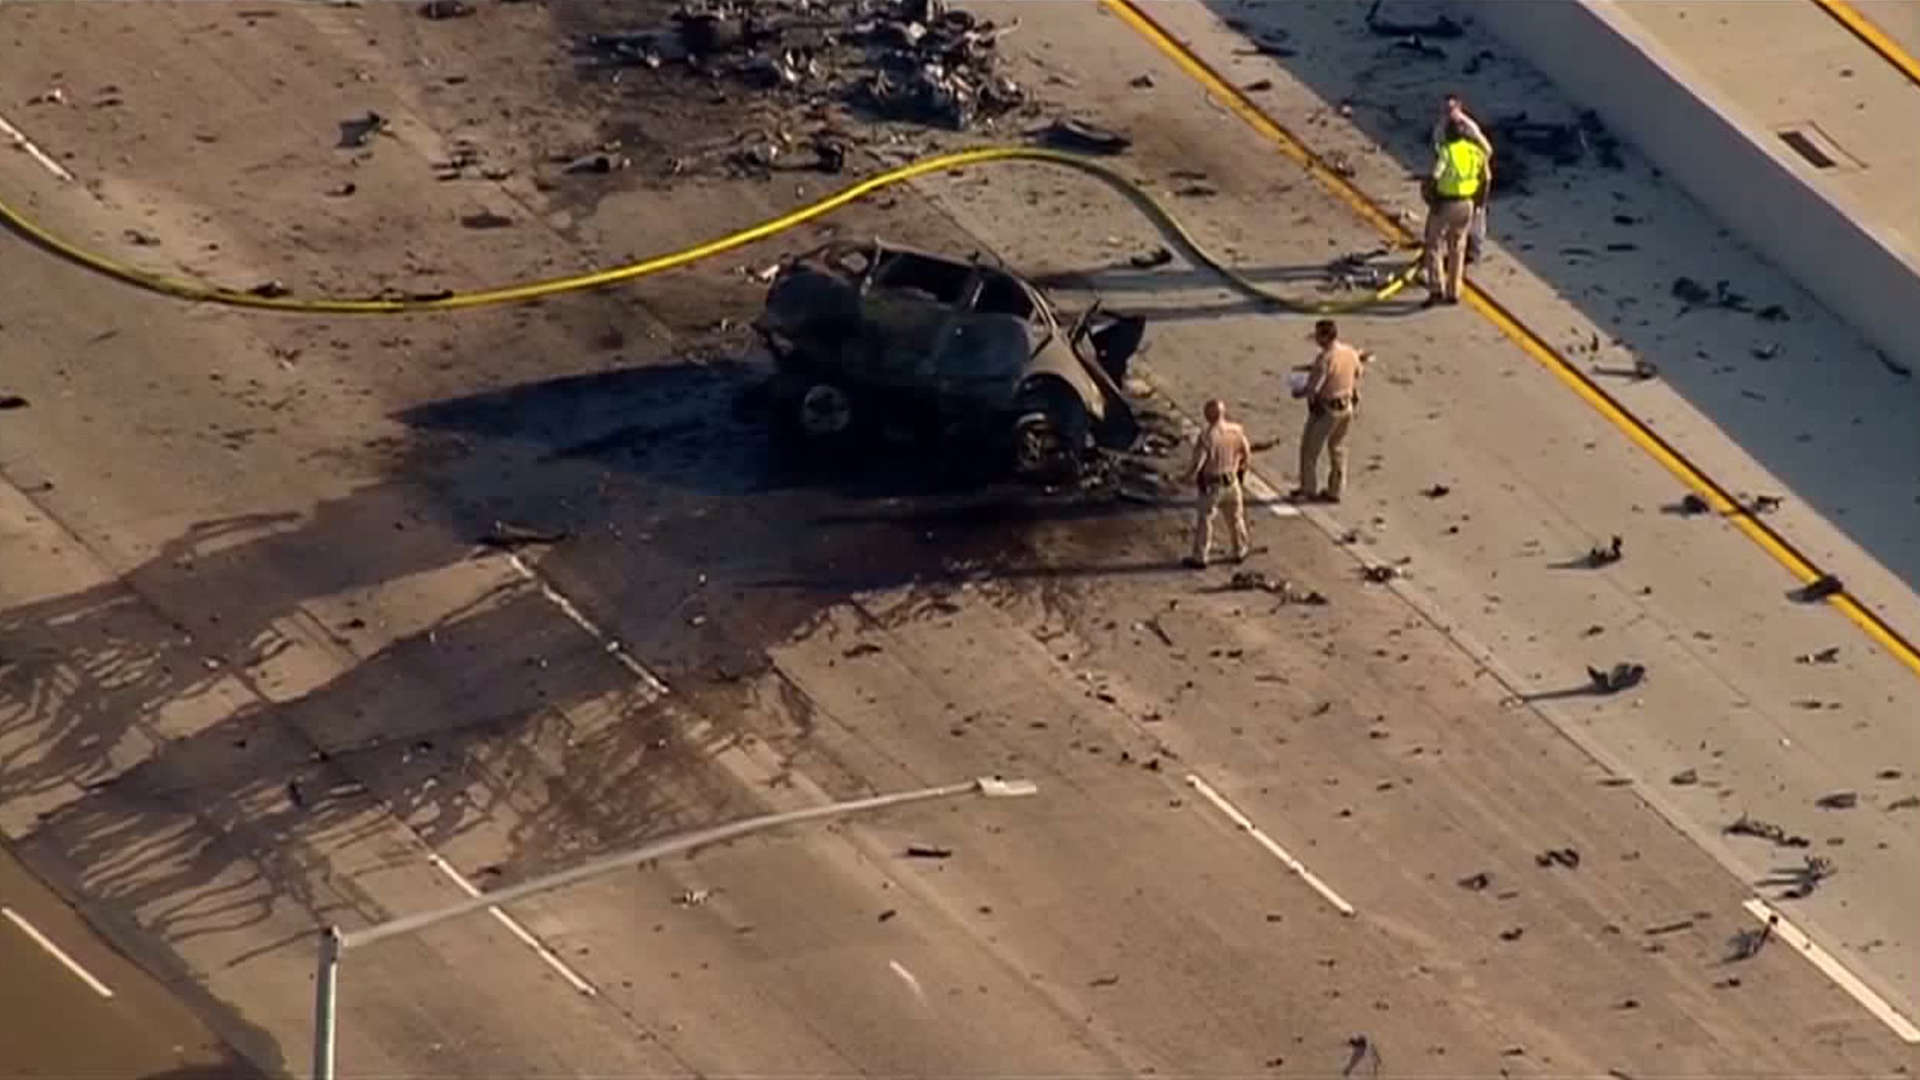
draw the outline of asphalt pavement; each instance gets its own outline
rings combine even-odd
[[[1912,742],[1917,683],[1828,606],[1791,603],[1784,570],[1728,522],[1664,513],[1679,485],[1556,375],[1467,309],[1415,315],[1392,305],[1345,322],[1374,351],[1352,498],[1334,511],[1258,510],[1253,569],[1325,604],[1181,570],[1183,509],[1095,496],[928,492],[898,460],[819,470],[774,452],[745,406],[763,266],[828,234],[813,228],[695,270],[523,309],[367,320],[243,316],[134,294],[28,251],[0,304],[17,407],[0,415],[1,828],[19,856],[265,1073],[300,1073],[309,1053],[314,932],[427,909],[666,834],[764,810],[992,774],[1037,780],[1038,799],[952,803],[748,841],[350,952],[341,971],[341,1075],[1535,1075],[1889,1075],[1917,1061],[1873,999],[1911,1016]],[[304,292],[490,285],[702,241],[836,188],[848,178],[756,166],[781,142],[757,90],[689,86],[672,66],[583,79],[567,36],[642,22],[653,6],[476,5],[466,17],[427,20],[411,5],[237,7],[0,5],[19,62],[0,72],[1,109],[41,152],[0,155],[0,192],[51,228],[147,266]],[[1787,498],[1774,519],[1883,611],[1914,611],[1904,475],[1865,452],[1914,438],[1883,389],[1814,362],[1810,343],[1847,335],[1636,166],[1564,177],[1496,207],[1496,249],[1478,277],[1559,346],[1602,340],[1595,367],[1656,361],[1664,377],[1609,387],[1726,483]],[[1274,389],[1306,354],[1304,321],[1249,312],[1179,263],[1142,273],[1130,259],[1158,241],[1128,209],[1059,175],[1023,168],[930,179],[839,217],[832,226],[1076,278],[1152,319],[1144,367],[1156,431],[1215,394],[1283,442],[1300,418]],[[1129,27],[1089,5],[981,6],[1021,25],[1003,41],[1009,72],[1045,102],[1018,124],[1072,111],[1127,130],[1135,168],[1215,250],[1276,279],[1378,242],[1351,213]],[[1199,5],[1157,5],[1185,40],[1391,200],[1445,71],[1408,65],[1327,6],[1264,6],[1230,28]],[[96,1011],[138,1000],[129,976],[52,904],[27,916],[117,993],[106,1000],[44,954],[23,991]],[[1780,362],[1718,371],[1754,347],[1751,316],[1665,310],[1679,271],[1794,306]],[[1588,695],[1585,666],[1638,657],[1652,675],[1634,694]],[[1840,870],[1800,901],[1761,881],[1814,855]],[[858,152],[894,161],[953,141],[907,124]],[[1547,107],[1536,80],[1491,63],[1478,90]],[[1561,567],[1613,532],[1627,543],[1618,567]],[[1807,847],[1721,832],[1743,810]],[[1597,261],[1561,249],[1601,250],[1628,227],[1641,254]],[[489,544],[501,522],[552,534],[542,543]],[[341,133],[371,109],[389,126],[360,144]],[[1260,29],[1322,67],[1248,44]],[[1821,460],[1865,463],[1823,489]],[[1290,487],[1282,451],[1261,472]]]

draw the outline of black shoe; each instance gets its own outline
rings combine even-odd
[[[1206,560],[1189,556],[1182,560],[1182,565],[1190,569],[1203,570],[1207,568],[1207,564]]]
[[[1457,295],[1453,296],[1448,296],[1444,298],[1443,303],[1447,306],[1458,306],[1461,302],[1459,297]]]
[[[1343,498],[1338,494],[1328,492],[1322,494],[1317,501],[1328,504],[1340,504]]]
[[[1436,293],[1430,293],[1421,304],[1422,309],[1429,309],[1440,306],[1446,302],[1446,298],[1440,294]]]

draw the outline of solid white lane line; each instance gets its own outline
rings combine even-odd
[[[1771,929],[1773,935],[1800,952],[1819,970],[1888,1027],[1906,1044],[1920,1044],[1920,1027],[1899,1012],[1887,1001],[1764,900],[1753,898],[1745,901],[1742,906]]]
[[[1301,516],[1300,508],[1286,500],[1276,489],[1257,473],[1249,471],[1245,486],[1246,492],[1262,502],[1266,509],[1275,516],[1284,518]]]
[[[94,976],[74,959],[43,934],[22,916],[9,907],[0,906],[0,915],[10,921],[47,953],[58,961],[102,998],[112,998],[115,994],[106,984]]]
[[[1188,774],[1185,779],[1188,784],[1211,802],[1237,826],[1246,832],[1317,892],[1344,916],[1354,916],[1357,912],[1350,904],[1263,831],[1252,823],[1240,810],[1196,774]]]
[[[586,616],[574,603],[539,576],[517,553],[507,555],[508,562],[525,578],[541,590],[542,594],[573,622],[603,644],[607,652],[657,696],[665,696],[669,691],[667,685],[626,652],[619,642]]]
[[[597,990],[550,949],[509,915],[497,907],[489,907],[488,912],[508,930],[536,953],[542,960],[580,993],[590,996],[597,996]],[[471,897],[478,898],[483,894],[467,879],[438,854],[430,853],[427,859]]]
[[[5,134],[17,149],[25,152],[50,173],[65,182],[76,182],[73,174],[57,161],[47,154],[21,131],[4,117],[0,115],[0,134]]]

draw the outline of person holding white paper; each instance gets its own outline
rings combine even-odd
[[[1308,416],[1300,444],[1299,485],[1290,496],[1296,501],[1340,502],[1347,479],[1346,442],[1357,408],[1364,362],[1372,357],[1340,340],[1336,323],[1329,318],[1317,321],[1312,338],[1321,349],[1302,380],[1295,382],[1292,397],[1307,400]],[[1318,463],[1323,450],[1330,459],[1330,470],[1324,490],[1318,484]]]

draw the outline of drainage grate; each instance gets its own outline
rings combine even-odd
[[[1816,169],[1825,171],[1840,168],[1861,168],[1862,164],[1837,146],[1837,144],[1814,124],[1804,122],[1775,129],[1775,134],[1783,143]]]
[[[1804,132],[1789,130],[1779,134],[1780,139],[1815,167],[1819,169],[1831,169],[1839,163],[1828,155]]]

